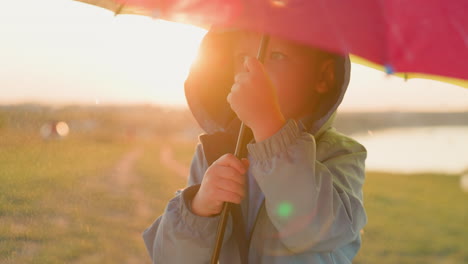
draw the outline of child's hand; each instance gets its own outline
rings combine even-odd
[[[245,194],[245,179],[244,175],[247,170],[249,165],[247,159],[238,160],[233,154],[226,154],[221,157],[210,166],[207,170],[202,181],[201,186],[199,190],[192,201],[192,212],[200,216],[210,216],[220,213],[224,202],[228,202],[240,204]]]
[[[238,73],[235,77],[235,82],[231,88],[231,92],[226,99],[230,104],[232,109],[243,122],[252,129],[255,138],[257,142],[261,141],[271,136],[279,130],[285,124],[285,119],[281,112],[277,96],[277,92],[264,67],[257,59],[251,57],[247,57],[244,63],[244,72]]]

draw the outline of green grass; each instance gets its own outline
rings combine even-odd
[[[384,173],[368,173],[365,185],[365,205],[368,216],[368,223],[364,230],[362,248],[357,257],[355,263],[468,263],[468,224],[468,193],[463,193],[459,185],[459,177],[452,175],[422,174],[412,175],[404,175]]]
[[[173,146],[175,157],[188,167],[196,144],[161,138],[127,141],[117,137],[106,137],[101,134],[93,135],[73,135],[60,141],[43,141],[35,135],[3,132],[0,144],[0,245],[0,263],[151,263],[141,238],[141,232],[159,216],[176,190],[185,186],[186,181],[159,163],[159,147],[164,143]],[[368,223],[363,232],[363,245],[354,263],[468,263],[468,224],[468,194],[462,192],[459,186],[459,177],[433,174],[407,175],[369,172],[365,184],[365,205],[368,215]],[[111,176],[112,170],[122,157],[136,148],[143,152],[135,164],[135,178],[124,188],[120,187]]]
[[[196,145],[197,145],[194,141],[184,140],[172,140],[173,144],[172,146],[174,153],[174,158],[178,161],[189,166],[191,163],[194,154],[196,149]]]
[[[88,138],[71,137],[64,140],[52,141],[44,141],[33,136],[27,137],[18,134],[10,135],[9,142],[23,138],[23,144],[4,145],[0,152],[1,167],[0,176],[1,183],[0,190],[0,263],[67,263],[93,252],[99,249],[99,229],[103,224],[100,218],[103,214],[103,208],[114,210],[125,207],[125,203],[111,203],[109,194],[99,187],[99,182],[109,174],[109,169],[128,147],[126,144],[114,144],[104,143]]]
[[[7,133],[3,130],[0,145],[0,253],[0,264],[21,263],[151,263],[140,234],[163,212],[165,206],[176,190],[185,186],[186,180],[174,174],[159,163],[159,149],[161,138],[125,140],[125,137],[111,135],[106,139],[101,133],[73,135],[62,140],[44,141],[37,135],[15,131]],[[134,164],[134,177],[123,186],[113,177],[116,166],[124,155],[136,149],[140,150],[141,154]]]

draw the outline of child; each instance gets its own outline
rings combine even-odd
[[[261,36],[251,32],[208,32],[202,44],[198,62],[194,65],[186,82],[186,94],[190,109],[206,134],[201,136],[192,164],[187,188],[169,202],[165,212],[142,234],[153,263],[209,263],[223,202],[234,203],[227,227],[220,256],[220,263],[351,263],[361,245],[360,232],[367,220],[362,200],[362,188],[364,177],[365,148],[355,141],[335,131],[331,126],[335,112],[342,99],[349,81],[350,65],[348,56],[340,56],[277,38],[271,37],[264,65],[254,58],[259,45]],[[238,160],[233,153],[240,120],[252,129],[253,139],[248,146],[248,159]]]

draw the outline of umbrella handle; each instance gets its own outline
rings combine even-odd
[[[217,232],[214,249],[212,255],[210,264],[218,264],[219,255],[221,249],[228,218],[228,214],[230,210],[230,202],[224,202],[219,222],[218,223]],[[247,127],[242,122],[241,124],[235,151],[235,156],[241,160],[242,150],[246,145],[248,143],[243,141],[247,140],[245,135]],[[257,59],[263,64],[265,57],[270,37],[266,34],[262,36],[260,45],[257,56]]]

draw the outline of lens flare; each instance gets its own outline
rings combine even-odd
[[[291,203],[285,202],[281,202],[283,203],[280,203],[277,209],[277,213],[280,217],[285,218],[287,218],[292,214],[293,210],[293,206]]]
[[[58,122],[56,125],[56,130],[58,135],[62,137],[67,136],[69,132],[69,126],[64,122]]]

